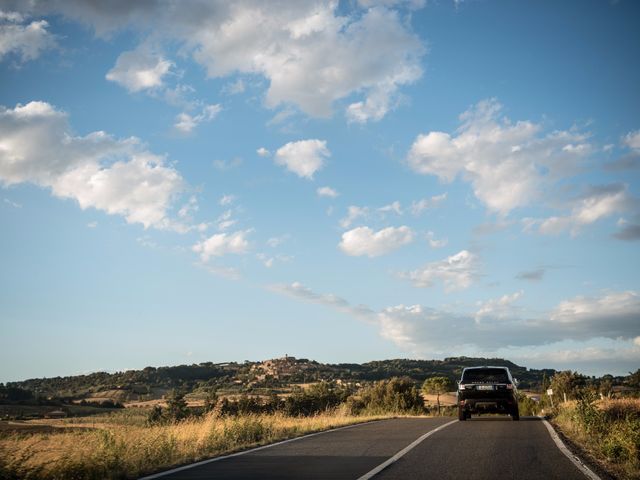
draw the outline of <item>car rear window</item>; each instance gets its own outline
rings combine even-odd
[[[509,383],[509,378],[506,370],[495,368],[487,368],[485,369],[478,369],[466,370],[463,375],[462,383]]]

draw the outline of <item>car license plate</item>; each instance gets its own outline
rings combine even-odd
[[[492,390],[494,389],[493,385],[478,385],[477,388],[479,390]]]

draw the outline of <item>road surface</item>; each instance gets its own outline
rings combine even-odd
[[[387,420],[340,429],[227,458],[156,477],[169,480],[240,479],[355,479],[372,477],[377,480],[406,479],[507,479],[584,480],[588,478],[558,449],[541,419],[523,417],[520,422],[512,422],[509,417],[480,417],[464,422],[453,421],[449,418],[411,418]],[[379,472],[375,470],[396,455],[403,455]],[[411,449],[406,448],[437,427],[443,427],[429,435]]]

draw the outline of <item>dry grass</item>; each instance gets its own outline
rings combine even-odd
[[[380,417],[357,417],[336,413],[329,413],[307,418],[288,417],[278,414],[218,418],[212,415],[163,426],[145,426],[143,415],[135,415],[129,412],[120,412],[109,415],[54,421],[56,426],[76,427],[59,429],[60,433],[12,434],[0,437],[0,478],[15,479],[45,479],[57,480],[134,478],[144,474],[209,457],[298,436],[308,433],[375,419]]]
[[[613,474],[616,478],[627,479],[640,479],[640,399],[611,399],[593,403],[591,408],[574,401],[558,405],[558,413],[553,417],[554,422],[566,436],[579,445],[591,456],[594,461]]]

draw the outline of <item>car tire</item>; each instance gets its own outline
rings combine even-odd
[[[518,407],[516,406],[514,410],[512,411],[511,416],[513,421],[519,421],[520,419]]]
[[[458,420],[461,421],[465,421],[467,418],[467,413],[464,409],[459,407],[458,410]]]

